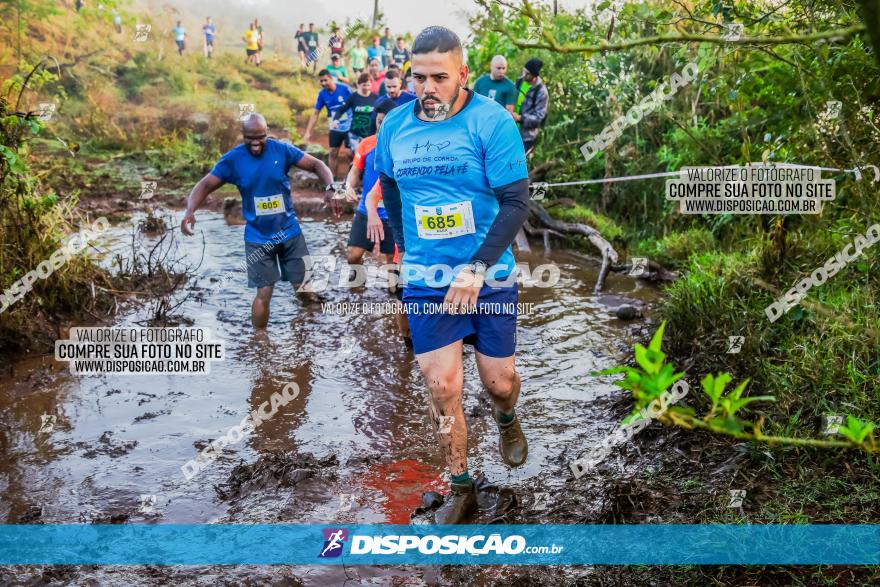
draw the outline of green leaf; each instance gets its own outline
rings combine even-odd
[[[712,406],[710,412],[715,410],[719,406],[719,401],[726,385],[730,382],[731,376],[727,373],[719,373],[717,377],[709,373],[701,381],[701,385],[703,390],[712,402]]]
[[[663,334],[665,329],[666,321],[664,320],[660,325],[652,338],[648,348],[653,351],[658,352],[662,351],[661,347]]]
[[[748,377],[747,379],[743,381],[740,385],[738,385],[730,395],[734,399],[738,399],[741,397],[742,393],[747,385],[749,381]]]
[[[852,442],[856,444],[862,444],[868,436],[872,433],[875,428],[873,423],[863,421],[851,415],[847,415],[847,426],[838,426],[838,433],[844,436]]]
[[[636,362],[649,374],[655,374],[659,372],[665,358],[665,354],[654,350],[650,348],[646,348],[639,344],[636,344],[634,349]]]

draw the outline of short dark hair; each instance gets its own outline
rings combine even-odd
[[[412,54],[423,54],[436,51],[442,53],[455,52],[462,53],[462,48],[459,37],[452,31],[446,27],[438,26],[431,26],[422,30],[414,40],[411,50]]]
[[[400,66],[395,62],[396,63],[392,63],[387,67],[387,71],[389,72],[400,69]]]
[[[325,76],[332,77],[329,71],[326,68],[319,71],[318,76],[319,78]]]
[[[397,103],[393,100],[388,99],[383,101],[376,106],[375,110],[377,114],[386,114],[392,110],[397,107]]]
[[[335,53],[331,55],[331,60],[334,60],[339,59],[342,57],[337,53]]]
[[[403,41],[405,40],[404,37],[397,37],[397,41]]]
[[[386,72],[385,78],[386,80],[391,79],[398,79],[400,78],[400,74],[395,70],[390,70]]]
[[[371,82],[370,74],[366,73],[362,73],[358,76],[356,84],[363,84],[361,83]]]

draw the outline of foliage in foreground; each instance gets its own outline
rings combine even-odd
[[[708,374],[700,381],[704,397],[694,399],[699,408],[708,404],[708,410],[699,417],[695,407],[671,405],[656,417],[663,423],[690,429],[698,428],[740,439],[775,445],[786,445],[821,448],[855,448],[871,453],[878,452],[877,443],[873,433],[877,425],[862,420],[852,415],[847,415],[846,424],[837,427],[837,434],[845,437],[845,441],[783,436],[769,436],[762,433],[763,416],[754,421],[743,419],[740,415],[750,403],[761,401],[775,401],[774,397],[770,395],[743,397],[749,379],[744,380],[732,390],[726,389],[733,379],[729,373],[721,372],[716,375]],[[684,376],[684,372],[676,373],[672,364],[666,361],[666,355],[661,348],[666,322],[662,322],[647,347],[636,343],[634,350],[636,366],[620,366],[595,373],[601,375],[625,373],[624,379],[614,383],[632,394],[634,405],[631,417],[638,414],[651,403],[664,397],[675,382]]]

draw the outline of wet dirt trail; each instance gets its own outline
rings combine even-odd
[[[197,275],[184,286],[195,294],[176,311],[225,342],[226,358],[205,375],[74,375],[50,356],[31,358],[9,365],[0,382],[0,517],[6,523],[407,523],[427,490],[445,490],[444,463],[426,412],[426,390],[413,355],[405,349],[391,315],[323,313],[321,304],[304,305],[294,300],[288,283],[276,287],[268,331],[255,335],[249,320],[252,295],[243,272],[236,271],[227,283],[216,281],[244,261],[242,227],[228,224],[221,213],[199,212],[196,238],[175,237],[193,265],[203,256],[200,232],[205,240],[204,258]],[[519,316],[517,367],[523,382],[518,410],[530,445],[525,466],[513,471],[501,463],[490,401],[479,384],[472,347],[465,347],[464,410],[468,420],[470,469],[518,498],[518,522],[541,523],[541,509],[534,492],[554,496],[571,476],[567,465],[616,424],[603,407],[618,390],[589,372],[620,363],[633,340],[631,327],[613,316],[616,304],[650,302],[657,294],[631,278],[610,275],[602,296],[592,296],[597,271],[566,252],[516,254],[518,263],[554,263],[562,273],[555,288],[521,287],[520,302],[534,304],[532,313]],[[418,567],[70,567],[17,569],[6,578],[105,584],[267,584],[339,585],[344,584],[450,584],[442,568]],[[299,385],[300,395],[242,440],[224,448],[221,456],[188,482],[180,467],[291,381]],[[351,219],[301,214],[300,219],[311,254],[343,257]],[[392,299],[383,288],[331,289],[325,293],[328,302],[384,302]],[[110,247],[125,251],[127,229],[111,229]],[[143,308],[114,322],[129,327],[146,317]],[[491,570],[473,568],[473,584],[487,583]],[[54,426],[41,430],[41,415],[56,415]],[[170,212],[172,226],[178,226],[182,212]],[[482,512],[478,521],[490,521],[493,512]]]

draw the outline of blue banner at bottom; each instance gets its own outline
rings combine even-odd
[[[532,565],[580,564],[649,565],[763,564],[772,565],[839,564],[857,565],[880,564],[880,525],[481,525],[443,526],[413,525],[248,525],[229,524],[191,525],[70,525],[0,525],[0,564],[149,564],[153,565],[272,564],[310,565],[315,564],[489,564]]]

